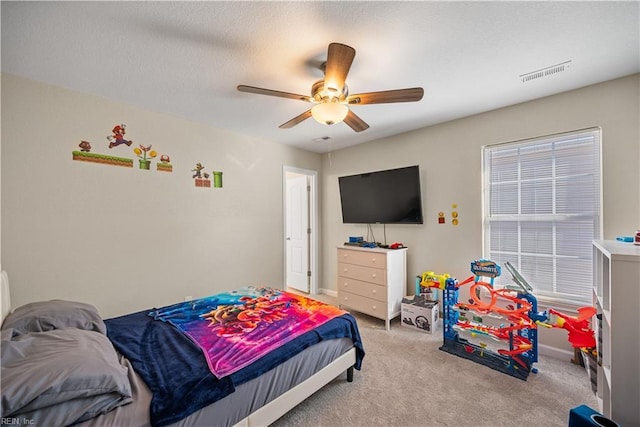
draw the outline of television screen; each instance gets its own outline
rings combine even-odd
[[[417,165],[401,168],[339,177],[339,187],[342,210],[343,223],[360,223],[371,224],[375,223],[390,224],[404,223],[409,224],[423,224],[419,169]]]

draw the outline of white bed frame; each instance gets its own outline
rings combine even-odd
[[[233,427],[242,427],[265,426],[274,422],[292,409],[304,400],[316,392],[342,373],[348,370],[348,377],[351,381],[353,368],[356,358],[356,354],[355,347],[351,349],[309,378],[254,412]]]
[[[233,427],[242,427],[265,426],[274,422],[293,408],[344,372],[347,371],[348,381],[352,381],[353,369],[356,359],[356,354],[355,347],[351,349],[309,378],[254,412]],[[11,310],[9,281],[7,273],[2,270],[1,277],[1,290],[0,301],[1,309],[0,326]]]

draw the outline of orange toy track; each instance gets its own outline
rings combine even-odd
[[[535,327],[535,323],[528,316],[532,306],[529,302],[513,295],[514,291],[507,289],[501,289],[495,290],[489,283],[483,282],[475,282],[470,289],[470,293],[473,304],[458,303],[459,307],[473,310],[479,313],[487,313],[494,312],[504,316],[510,321],[519,325],[518,329]],[[503,308],[496,305],[499,297],[513,302],[519,304],[520,308]],[[478,287],[483,287],[490,293],[490,301],[486,302],[482,301],[479,296],[480,292]],[[457,287],[464,285],[474,280],[473,276],[460,283]]]
[[[470,288],[470,294],[473,304],[458,303],[459,308],[471,309],[479,313],[487,313],[494,312],[506,317],[511,322],[515,324],[510,327],[500,329],[506,332],[511,330],[536,328],[536,323],[531,320],[528,314],[532,307],[529,302],[513,295],[514,291],[507,289],[495,289],[487,282],[475,282]],[[579,308],[577,317],[570,316],[553,309],[549,309],[549,313],[558,317],[557,323],[549,326],[556,328],[562,328],[568,330],[568,340],[574,348],[585,347],[590,348],[596,346],[594,333],[589,326],[590,319],[596,314],[596,308],[588,306]],[[521,307],[516,309],[500,307],[496,305],[499,297],[516,303]],[[479,287],[484,287],[490,295],[490,302],[483,302],[479,296]],[[500,354],[510,355],[522,353],[528,349],[520,351],[516,349],[511,351],[501,350]],[[458,288],[473,281],[474,275],[457,285]],[[502,339],[501,334],[492,334]]]

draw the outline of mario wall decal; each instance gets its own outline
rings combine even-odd
[[[133,141],[123,139],[126,132],[126,124],[121,124],[115,126],[112,130],[112,135],[107,136],[109,143],[108,147],[111,148],[116,147],[120,145],[125,144],[130,147]]]
[[[80,149],[72,152],[72,156],[73,160],[105,164],[133,168],[133,158],[116,156],[109,154],[101,154],[92,152],[92,144],[86,140],[82,140],[78,145]],[[112,134],[106,137],[109,150],[116,149],[120,146],[130,147],[134,141],[125,138],[126,130],[126,124],[116,124],[111,131]],[[151,159],[156,158],[157,152],[151,149],[151,144],[145,145],[140,144],[139,147],[134,148],[133,151],[139,158],[139,168],[145,170],[150,170]],[[157,170],[164,172],[172,172],[172,166],[167,154],[161,155],[161,163],[158,163]]]

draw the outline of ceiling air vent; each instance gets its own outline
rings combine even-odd
[[[562,72],[571,67],[572,60],[569,60],[562,63],[547,67],[546,68],[520,75],[520,78],[523,83],[544,77]]]
[[[316,138],[311,141],[315,142],[323,142],[331,139],[331,137],[329,136],[325,136],[317,138]]]

